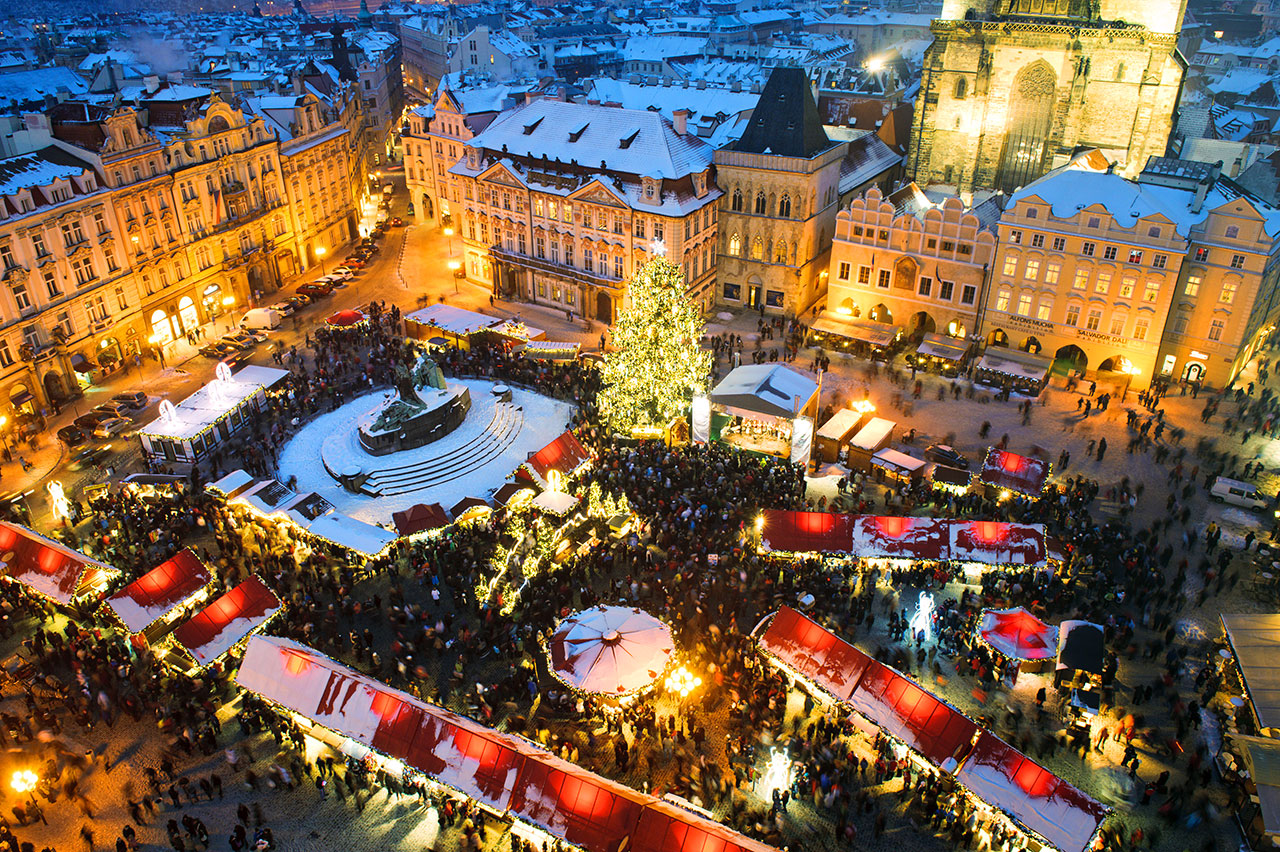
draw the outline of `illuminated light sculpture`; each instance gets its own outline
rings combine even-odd
[[[918,598],[917,609],[910,621],[909,626],[913,636],[918,636],[923,633],[925,642],[933,639],[932,624],[935,603],[933,595],[926,591],[920,591]]]
[[[775,748],[770,753],[768,762],[758,781],[758,792],[761,797],[767,800],[771,798],[774,793],[789,789],[792,781],[793,766],[784,750]]]
[[[602,415],[616,433],[628,435],[663,430],[688,411],[692,396],[707,391],[712,355],[700,346],[704,325],[699,309],[688,297],[682,269],[659,255],[642,266],[628,284],[629,305],[620,313],[611,331],[613,349],[605,354],[599,398]]]
[[[62,483],[58,480],[51,480],[46,487],[49,497],[51,512],[55,518],[71,519],[70,499],[66,496]]]
[[[691,672],[682,665],[670,672],[663,685],[670,694],[678,695],[681,701],[698,688],[702,683],[702,679]]]

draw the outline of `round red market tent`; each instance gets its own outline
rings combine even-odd
[[[356,326],[366,321],[366,315],[360,311],[352,309],[339,310],[327,318],[326,324],[332,327],[339,328],[347,328]]]
[[[1036,661],[1050,658],[1056,654],[1058,629],[1048,625],[1022,607],[1002,610],[984,610],[979,633],[984,642],[1007,658],[1023,661]]]

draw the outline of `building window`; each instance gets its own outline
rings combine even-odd
[[[964,285],[962,288],[961,303],[967,305],[973,305],[976,299],[976,287],[972,285]],[[944,282],[944,284],[948,284],[951,282]]]
[[[954,283],[946,280],[939,281],[939,299],[945,301],[949,301],[952,299]]]
[[[636,217],[634,221],[633,233],[635,237],[643,239],[646,235],[645,221],[640,217]]]
[[[31,238],[34,251],[37,257],[43,257],[48,256],[49,252],[45,243],[43,235],[37,231],[32,233]]]
[[[787,263],[788,257],[788,251],[786,241],[779,240],[774,243],[774,263],[783,264]]]
[[[1018,245],[1022,244],[1023,232],[1017,229],[1012,229],[1009,233],[1009,244]]]
[[[1225,327],[1225,320],[1219,319],[1213,319],[1207,335],[1210,341],[1220,341]]]
[[[84,242],[85,240],[79,221],[73,221],[61,226],[61,229],[65,245],[69,247]]]
[[[13,286],[12,291],[18,311],[21,312],[28,310],[31,306],[30,297],[25,284],[17,284]]]
[[[1081,254],[1084,256],[1094,256],[1096,249],[1096,244],[1093,242],[1087,241],[1081,244]]]
[[[932,279],[927,277],[920,277],[918,284],[918,294],[922,296],[927,297],[931,295],[932,283]]]
[[[871,276],[871,268],[867,266],[860,266],[858,274],[858,283],[861,285],[869,285]]]
[[[762,238],[758,237],[753,239],[751,246],[751,259],[760,260],[764,257],[764,246]]]
[[[1136,286],[1136,278],[1127,276],[1122,279],[1119,294],[1120,298],[1128,299],[1132,297],[1134,291]]]
[[[1074,327],[1079,325],[1080,306],[1074,305],[1069,305],[1066,314],[1064,321],[1065,325]]]
[[[781,308],[784,306],[784,292],[775,290],[768,290],[766,293],[766,306],[770,307]]]
[[[967,91],[967,80],[965,77],[961,77],[956,80],[954,88],[954,98],[957,100],[962,100],[966,97]]]
[[[1095,280],[1095,292],[1101,294],[1106,294],[1109,290],[1111,279],[1110,273],[1104,272],[1099,272]]]
[[[1089,274],[1088,270],[1076,269],[1074,276],[1072,286],[1073,289],[1082,291],[1087,289]]]
[[[792,209],[792,203],[789,195],[784,194],[779,201],[778,206],[778,216],[784,218],[790,218]]]
[[[743,197],[741,191],[735,188],[732,199],[731,206],[732,211],[737,212],[741,212],[743,209]],[[737,289],[739,285],[732,285]],[[726,285],[727,288],[730,285]]]
[[[128,304],[124,287],[118,285],[115,289],[116,302],[120,311],[124,311],[128,309]]]
[[[1011,298],[1011,290],[1006,287],[1002,287],[998,292],[996,303],[996,310],[1004,312],[1008,310]]]
[[[1228,239],[1235,239],[1239,237],[1239,227],[1235,225],[1226,226],[1224,237]]]
[[[1166,268],[1167,260],[1167,255],[1161,254],[1153,255],[1152,262],[1152,267],[1158,269]]]
[[[767,211],[767,202],[766,197],[763,191],[757,193],[755,201],[755,213],[759,215],[765,215]]]
[[[1045,284],[1050,285],[1055,285],[1058,283],[1060,274],[1060,264],[1054,262],[1050,262],[1046,264],[1044,279]]]
[[[889,289],[890,285],[891,274],[889,270],[883,269],[878,271],[877,287],[881,289]]]
[[[58,284],[56,273],[51,269],[46,269],[43,274],[44,281],[47,293],[49,299],[56,299],[62,296],[61,290]]]
[[[1239,269],[1244,267],[1245,263],[1245,255],[1241,254],[1233,254],[1230,264],[1231,268]]]
[[[1233,281],[1227,281],[1223,283],[1221,292],[1219,298],[1219,302],[1226,304],[1232,304],[1236,295],[1237,283]]]
[[[1103,256],[1105,260],[1115,260],[1118,255],[1118,247],[1109,245],[1104,248]]]
[[[1132,264],[1141,264],[1143,257],[1143,251],[1131,249],[1129,253],[1128,262]]]
[[[1123,336],[1127,318],[1123,315],[1117,315],[1112,317],[1110,325],[1109,332],[1112,336]]]
[[[1087,227],[1092,229],[1096,229],[1100,227],[1100,217],[1090,217],[1087,223]]]
[[[845,281],[849,280],[851,269],[851,263],[842,261],[838,264],[837,279]]]
[[[1201,246],[1195,249],[1194,256],[1195,261],[1200,262],[1207,262],[1209,254],[1209,248]]]
[[[8,340],[0,340],[0,367],[8,367],[14,365],[14,358],[11,351]]]
[[[1197,296],[1202,280],[1200,276],[1192,275],[1187,278],[1184,290],[1185,297],[1193,298]]]
[[[1003,262],[1003,275],[1006,277],[1012,277],[1016,275],[1017,265],[1018,258],[1015,256],[1006,255]]]
[[[735,283],[725,282],[723,285],[723,298],[727,300],[738,301],[741,299],[741,286]]]
[[[1030,259],[1025,263],[1024,278],[1029,281],[1034,281],[1038,280],[1039,274],[1040,261],[1036,259]]]
[[[592,249],[584,249],[583,254],[584,270],[591,273],[594,259],[594,253]]]
[[[1052,309],[1052,302],[1047,300],[1042,300],[1037,307],[1037,319],[1044,321],[1049,321]]]
[[[1029,315],[1032,302],[1032,295],[1028,292],[1024,292],[1019,294],[1019,299],[1017,309],[1017,314],[1024,317]]]
[[[63,311],[58,314],[54,327],[55,329],[60,328],[68,339],[74,335],[74,328],[69,311]]]
[[[1142,341],[1146,339],[1149,331],[1150,320],[1145,318],[1139,318],[1135,323],[1133,334],[1133,340]]]
[[[1100,309],[1091,309],[1088,313],[1086,320],[1086,329],[1092,331],[1097,331],[1100,326],[1102,313]]]
[[[1065,251],[1065,238],[1061,237],[1054,237],[1052,244],[1053,251]]]
[[[613,272],[614,278],[619,279],[623,278],[623,260],[621,256],[615,256],[613,260]]]
[[[655,220],[653,223],[653,239],[659,242],[665,241],[665,223],[660,220]]]
[[[736,257],[741,255],[741,237],[736,233],[730,236],[729,243],[728,253],[732,256]]]
[[[72,269],[78,285],[82,286],[89,283],[96,278],[96,274],[94,270],[91,258],[87,257],[82,257],[72,262]]]
[[[1145,286],[1143,299],[1147,302],[1153,302],[1157,301],[1159,294],[1159,281],[1147,281]]]
[[[1032,247],[1041,248],[1044,246],[1045,240],[1043,234],[1036,233],[1032,235]],[[1030,209],[1029,213],[1033,213],[1035,211]]]

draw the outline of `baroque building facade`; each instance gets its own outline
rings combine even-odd
[[[941,17],[932,23],[934,40],[924,58],[919,105],[914,116],[907,174],[920,185],[948,184],[962,193],[997,188],[1009,194],[1070,159],[1080,148],[1097,148],[1116,163],[1122,175],[1135,176],[1151,156],[1164,156],[1186,66],[1176,47],[1186,2],[1181,0],[946,0]]]

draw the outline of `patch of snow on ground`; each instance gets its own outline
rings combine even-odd
[[[409,493],[376,498],[347,491],[327,473],[321,461],[321,448],[329,437],[353,430],[357,421],[378,404],[386,393],[381,391],[356,398],[334,411],[322,414],[301,429],[279,456],[279,479],[283,482],[296,475],[298,493],[314,491],[332,503],[337,511],[366,522],[390,524],[393,513],[420,503],[438,503],[447,510],[465,497],[486,498],[503,485],[519,464],[563,433],[574,409],[573,405],[512,386],[512,401],[523,408],[523,422],[518,435],[503,452],[481,467],[453,481]],[[490,400],[493,380],[460,380],[470,388],[474,405],[464,424],[451,434],[427,446],[405,453],[375,457],[378,467],[390,467],[427,457],[440,457],[478,438],[491,419],[491,408],[479,402]]]

